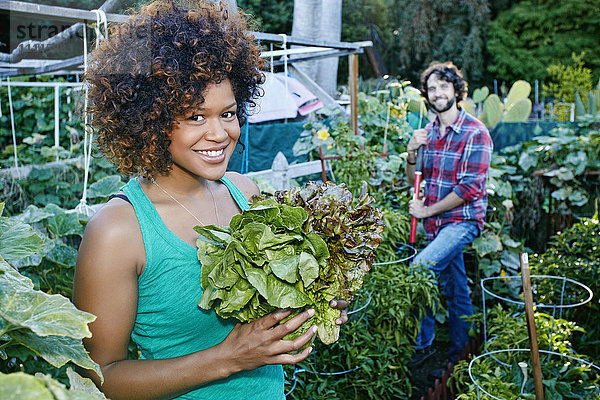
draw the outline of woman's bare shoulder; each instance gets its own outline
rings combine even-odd
[[[248,200],[254,195],[261,193],[256,183],[246,176],[236,172],[230,171],[225,174],[241,191]]]
[[[145,252],[142,235],[137,217],[131,204],[124,200],[115,197],[97,211],[87,224],[82,243],[86,254],[99,258],[99,265],[105,259],[110,259],[115,257],[135,263],[136,270],[145,264]]]

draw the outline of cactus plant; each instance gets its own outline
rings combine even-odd
[[[473,103],[463,101],[460,104],[467,112],[481,120],[489,129],[493,128],[500,122],[525,122],[531,113],[532,105],[531,101],[528,97],[531,92],[531,85],[525,81],[521,80],[515,82],[512,86],[504,102],[495,94],[489,94],[489,89],[485,87],[477,89],[473,92]],[[475,107],[473,104],[483,104]]]
[[[595,88],[587,93],[587,106],[586,108],[585,94],[583,99],[579,92],[575,92],[576,116],[582,116],[587,114],[594,115],[600,112],[600,110],[598,107],[600,104],[600,79]]]

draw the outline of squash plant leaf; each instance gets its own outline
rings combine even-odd
[[[33,376],[20,372],[5,374],[0,371],[0,398],[7,399],[13,398],[24,399],[47,400],[54,400],[55,398],[48,390],[44,381]]]
[[[0,256],[9,262],[19,260],[30,256],[40,251],[43,247],[43,240],[30,226],[19,221],[13,218],[0,217]]]
[[[502,250],[502,244],[501,240],[499,236],[488,231],[481,236],[477,237],[473,242],[473,246],[477,252],[480,257],[484,257],[488,254],[497,252]]]
[[[22,222],[28,224],[32,224],[46,219],[53,216],[54,214],[39,208],[34,205],[29,205],[21,214],[16,217],[18,219]]]
[[[75,235],[82,236],[84,228],[77,213],[62,213],[49,218],[48,219],[48,230],[53,238],[61,238],[66,236]]]
[[[83,368],[95,371],[98,375],[102,376],[100,368],[89,356],[83,345],[81,340],[63,336],[53,336],[41,337],[28,330],[21,329],[10,332],[12,343],[20,344],[30,349],[55,367],[60,367],[69,362],[73,362]]]
[[[6,374],[0,373],[0,398],[5,398],[45,400],[63,399],[66,400],[105,400],[106,398],[97,388],[95,393],[92,388],[74,385],[71,380],[71,388],[67,389],[63,384],[49,376],[39,373],[34,376],[21,372]]]
[[[86,394],[96,396],[92,398],[105,399],[107,398],[104,395],[96,386],[91,379],[82,377],[71,368],[70,367],[66,369],[66,373],[69,379],[70,389],[72,391],[81,392]]]
[[[98,198],[107,197],[114,193],[117,193],[124,185],[121,179],[118,175],[111,175],[103,178],[97,181],[90,185],[87,192],[87,197],[91,199]]]
[[[59,335],[79,339],[92,336],[87,324],[94,321],[96,317],[91,314],[78,310],[69,300],[61,295],[51,295],[33,289],[33,283],[27,278],[21,275],[5,262],[0,262],[0,316],[4,321],[5,330],[9,324],[15,329],[20,328],[27,328],[39,336]]]

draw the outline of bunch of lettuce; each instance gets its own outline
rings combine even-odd
[[[197,226],[198,238],[198,257],[202,265],[201,284],[204,291],[198,305],[204,309],[213,309],[223,318],[233,317],[243,322],[250,322],[280,308],[304,309],[315,308],[315,316],[285,339],[291,339],[300,335],[313,325],[318,327],[318,336],[324,344],[331,344],[339,338],[339,326],[335,324],[340,311],[329,307],[332,299],[351,301],[356,290],[362,287],[363,278],[373,262],[373,253],[381,241],[384,226],[381,212],[372,206],[373,198],[367,194],[362,195],[354,206],[352,195],[344,186],[331,183],[320,184],[310,182],[303,187],[277,192],[272,197],[256,196],[251,201],[252,207],[233,217],[228,228],[209,226]]]

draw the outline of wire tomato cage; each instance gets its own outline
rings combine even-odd
[[[292,376],[293,384],[289,391],[285,393],[286,397],[294,391],[298,382],[297,374],[307,372],[317,375],[324,376],[335,376],[350,373],[358,370],[362,367],[359,365],[347,370],[332,372],[324,372],[320,371],[317,365],[316,350],[312,350],[313,360],[312,362],[314,370],[309,370],[302,368],[295,367]],[[406,252],[408,249],[409,255],[395,260],[375,263],[375,261],[371,266],[376,266],[393,265],[398,264],[412,260],[417,253],[418,252],[416,248],[408,244],[407,243],[397,243],[398,248],[395,254],[400,254]],[[362,303],[352,310],[347,312],[348,316],[359,313],[361,311],[365,310],[371,304],[372,298],[372,292],[366,292],[367,298],[364,303]],[[366,327],[368,327],[368,315],[366,312],[363,317],[365,318]]]
[[[593,299],[593,292],[589,287],[577,281],[564,277],[548,275],[531,275],[532,283],[532,292],[535,297],[541,298],[542,302],[536,302],[534,297],[534,307],[541,309],[552,309],[551,326],[548,350],[539,350],[540,353],[547,354],[547,363],[553,355],[568,359],[566,366],[576,361],[585,368],[594,369],[600,372],[600,368],[593,363],[577,357],[552,351],[556,312],[559,311],[559,318],[562,318],[564,310],[585,305]],[[522,280],[520,275],[509,276],[491,277],[481,279],[483,316],[484,344],[492,341],[494,337],[488,339],[487,323],[486,294],[501,301],[518,306],[525,306],[525,301],[512,299],[493,292],[489,286],[496,281],[501,280],[510,286],[512,280]],[[531,352],[531,349],[516,348],[518,349],[505,349],[489,351],[473,358],[469,363],[468,372],[470,378],[477,388],[477,398],[480,399],[480,392],[494,399],[505,400],[491,394],[484,389],[473,373],[473,366],[482,359],[490,357],[503,367],[510,368],[511,364],[500,360],[496,355],[523,352]],[[527,379],[527,363],[518,363],[523,373],[521,389],[521,395]],[[544,289],[548,293],[541,294]]]

